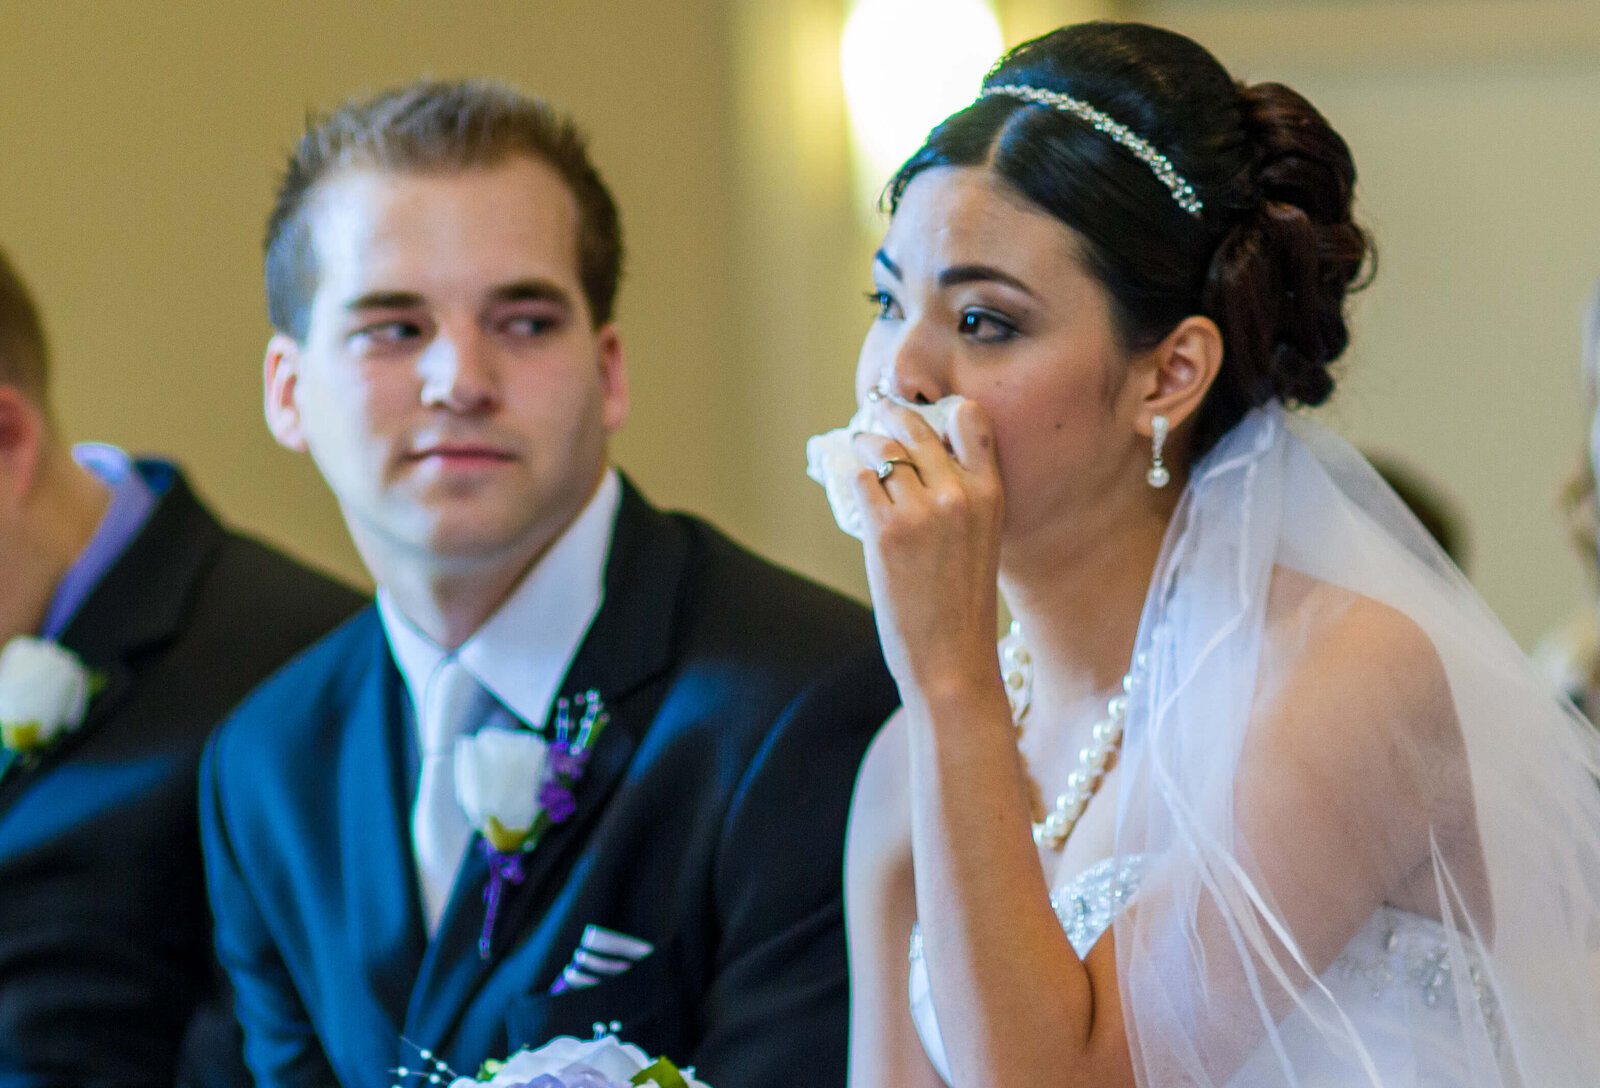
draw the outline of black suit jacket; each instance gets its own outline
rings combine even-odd
[[[528,854],[526,880],[508,891],[487,962],[476,952],[487,872],[481,854],[469,852],[435,941],[425,938],[408,829],[415,784],[414,730],[408,701],[374,609],[360,614],[256,693],[215,736],[202,769],[202,817],[220,954],[234,981],[249,1062],[261,1084],[388,1088],[425,1047],[468,1076],[486,1059],[617,1020],[625,1039],[697,1070],[714,1088],[843,1085],[848,1003],[841,888],[843,834],[855,773],[868,741],[897,701],[865,609],[744,552],[698,520],[657,512],[626,487],[605,577],[605,601],[560,690],[599,690],[612,717],[576,790],[577,811]],[[549,994],[591,922],[653,943],[655,951],[632,969],[592,988]]]
[[[171,1086],[190,1017],[219,979],[211,949],[197,822],[194,781],[209,731],[256,683],[360,606],[360,597],[257,543],[226,532],[169,466],[144,462],[141,472],[173,476],[144,527],[95,588],[59,640],[107,678],[81,728],[53,745],[30,767],[13,766],[0,781],[0,1086]],[[241,1068],[236,1054],[203,1055],[208,1077]]]

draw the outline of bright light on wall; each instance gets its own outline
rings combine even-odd
[[[1002,52],[1003,36],[994,10],[982,0],[857,0],[843,31],[841,61],[845,94],[858,151],[861,185],[872,195],[918,146],[933,126],[974,99],[984,74]]]

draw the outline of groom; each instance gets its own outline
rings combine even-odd
[[[309,130],[293,155],[270,222],[265,274],[274,328],[265,364],[268,425],[284,446],[311,453],[379,587],[378,601],[267,684],[219,731],[202,769],[202,821],[220,956],[233,978],[249,1063],[263,1086],[424,1084],[433,1058],[466,1075],[522,1046],[616,1022],[623,1037],[723,1088],[843,1084],[847,1002],[840,878],[843,829],[858,758],[896,700],[865,610],[742,551],[701,521],[656,510],[607,461],[607,442],[629,410],[622,346],[611,312],[622,257],[617,211],[571,123],[499,84],[424,82],[344,106]],[[593,719],[587,762],[566,778],[500,761],[515,796],[545,801],[544,833],[530,853],[491,858],[453,791],[455,740],[487,726],[549,735],[558,699],[574,729]]]

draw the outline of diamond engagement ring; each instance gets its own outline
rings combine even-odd
[[[897,465],[907,465],[915,469],[915,463],[908,458],[898,457],[891,457],[884,460],[877,468],[876,473],[879,482],[887,479]]]

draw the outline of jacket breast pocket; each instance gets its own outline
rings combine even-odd
[[[623,974],[609,978],[593,986],[556,993],[532,993],[515,999],[506,1009],[506,1024],[512,1053],[523,1047],[538,1047],[561,1034],[584,1039],[592,1038],[596,1024],[610,1031],[612,1023],[618,1024],[617,1033],[624,1041],[640,1046],[653,1055],[672,1057],[684,1049],[696,1011],[687,1005],[672,972],[671,959],[659,949]]]

